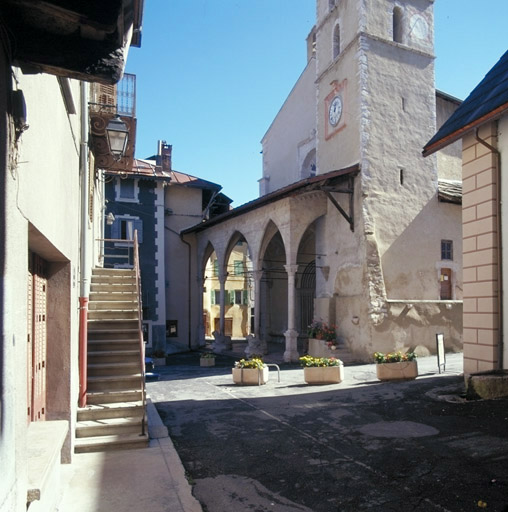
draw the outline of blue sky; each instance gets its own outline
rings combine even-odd
[[[306,38],[315,21],[315,0],[145,0],[142,47],[130,49],[126,72],[137,74],[137,114],[138,122],[136,152],[137,158],[146,158],[156,152],[157,140],[161,139],[173,145],[173,168],[222,185],[223,191],[237,206],[258,197],[258,180],[262,173],[261,145],[260,141],[306,64]],[[503,37],[508,19],[508,2],[504,0],[488,0],[482,8],[478,0],[435,0],[435,24],[436,88],[457,97],[464,99],[508,48],[508,39]]]

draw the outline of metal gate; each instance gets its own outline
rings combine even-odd
[[[29,256],[27,309],[28,327],[27,349],[28,355],[28,421],[34,421],[45,420],[46,411],[46,370],[47,336],[47,263],[38,255],[30,252]]]
[[[316,281],[315,261],[311,261],[306,267],[301,277],[299,292],[298,296],[299,298],[299,331],[301,335],[306,335],[308,326],[312,323],[314,312],[314,305]]]

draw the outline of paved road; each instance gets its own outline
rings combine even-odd
[[[508,512],[508,399],[467,402],[462,399],[461,354],[448,357],[446,373],[438,376],[436,358],[419,359],[420,378],[412,382],[380,383],[375,379],[375,365],[347,366],[345,380],[339,385],[309,386],[304,384],[302,370],[295,366],[281,368],[281,383],[277,382],[277,371],[271,370],[269,384],[259,387],[233,386],[231,376],[231,358],[219,356],[216,368],[200,368],[197,354],[172,355],[168,366],[161,368],[161,380],[148,384],[148,391],[170,433],[198,498],[207,512],[355,512],[364,510],[387,511],[486,511]]]

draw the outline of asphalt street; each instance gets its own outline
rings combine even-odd
[[[213,368],[200,368],[198,353],[170,355],[167,366],[160,368],[161,380],[147,384],[148,392],[169,432],[184,466],[195,496],[201,503],[205,512],[279,512],[434,511],[486,511],[508,512],[508,399],[467,401],[463,397],[462,354],[448,355],[445,373],[439,374],[435,357],[419,359],[419,379],[403,382],[378,382],[374,365],[345,366],[345,381],[334,385],[310,386],[303,382],[303,370],[295,365],[281,365],[280,383],[275,369],[271,369],[269,382],[263,386],[234,386],[231,376],[232,358],[219,355]]]

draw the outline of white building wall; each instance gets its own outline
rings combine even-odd
[[[2,368],[2,434],[0,438],[0,457],[2,468],[0,483],[0,511],[19,512],[26,510],[27,492],[27,463],[30,448],[26,441],[28,430],[34,428],[35,424],[27,425],[27,297],[28,251],[32,250],[49,262],[47,323],[48,327],[47,388],[46,420],[63,419],[69,421],[69,431],[62,455],[63,461],[69,461],[72,456],[72,436],[78,392],[77,385],[79,266],[79,203],[79,146],[80,129],[79,114],[68,116],[56,77],[45,75],[24,75],[14,68],[15,87],[23,91],[26,103],[28,129],[20,136],[18,144],[11,143],[7,150],[10,157],[5,175],[5,261],[2,270],[3,297]],[[70,81],[75,103],[79,109],[79,83]]]
[[[315,147],[315,110],[313,98],[315,97],[315,59],[311,59],[269,128],[262,140],[263,160],[263,176],[260,180],[260,197],[309,176],[302,176],[302,167],[307,156]]]

